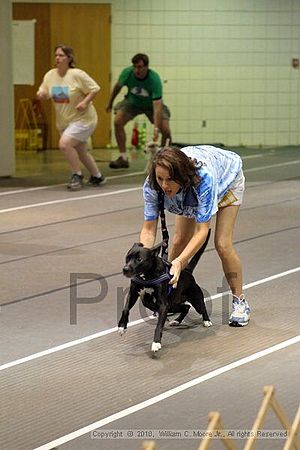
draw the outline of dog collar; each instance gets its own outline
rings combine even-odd
[[[160,277],[148,280],[144,280],[144,279],[138,276],[133,277],[132,280],[133,281],[138,284],[142,285],[146,287],[150,287],[158,285],[166,281],[170,281],[172,277],[172,276],[170,273],[168,265],[165,262],[165,266],[166,270]]]

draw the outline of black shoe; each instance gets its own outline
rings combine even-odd
[[[87,184],[90,186],[97,187],[106,183],[106,180],[104,176],[102,174],[100,177],[96,177],[91,175],[89,180]]]
[[[129,164],[128,159],[126,161],[121,155],[119,158],[114,161],[112,161],[109,163],[109,167],[114,169],[125,168],[129,168]]]
[[[77,173],[73,173],[75,174],[72,174],[70,181],[67,185],[67,188],[74,191],[81,190],[83,186],[83,175],[78,175]]]

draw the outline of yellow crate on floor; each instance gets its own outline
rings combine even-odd
[[[42,130],[38,128],[34,129],[16,129],[15,132],[15,145],[17,150],[39,150],[43,148]]]
[[[42,129],[38,127],[37,119],[32,103],[30,99],[20,99],[18,105],[16,122],[15,137],[15,145],[17,150],[39,150],[43,149],[43,133]]]
[[[16,150],[26,150],[28,149],[29,135],[29,130],[27,129],[16,129],[15,132],[15,144]]]

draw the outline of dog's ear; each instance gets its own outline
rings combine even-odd
[[[143,244],[141,243],[134,243],[132,247],[128,250],[127,255],[127,256],[132,253],[132,252],[137,251],[142,247],[143,247]]]
[[[160,243],[156,245],[150,249],[154,257],[155,255],[155,257],[159,256],[160,250],[161,252],[162,243]]]
[[[132,248],[137,247],[144,247],[144,245],[140,242],[136,243],[134,243]]]

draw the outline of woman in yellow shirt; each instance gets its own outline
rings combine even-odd
[[[52,69],[45,74],[43,81],[37,92],[37,98],[41,100],[46,99],[51,99],[54,103],[56,114],[56,125],[60,133],[59,147],[65,156],[68,162],[72,172],[71,179],[67,186],[70,190],[80,190],[83,186],[83,177],[80,162],[87,168],[91,175],[88,184],[94,186],[98,186],[105,183],[105,179],[99,170],[93,157],[88,152],[87,145],[87,141],[94,131],[98,120],[97,113],[92,101],[101,87],[86,73],[82,70],[75,68],[73,49],[64,45],[58,45],[55,49],[55,62],[56,68]]]

